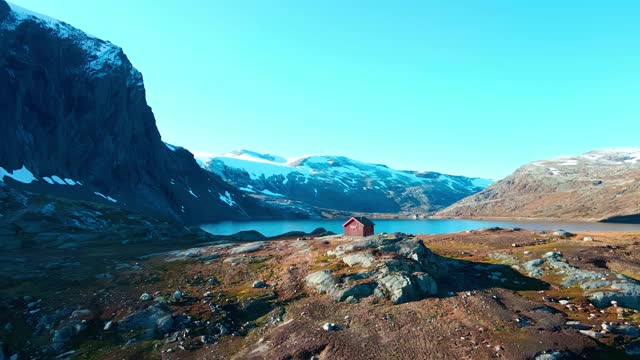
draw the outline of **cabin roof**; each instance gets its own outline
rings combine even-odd
[[[371,220],[366,217],[362,216],[358,216],[360,217],[352,217],[347,220],[343,225],[343,227],[347,227],[346,226],[353,221],[356,221],[366,226],[371,226],[375,225]]]

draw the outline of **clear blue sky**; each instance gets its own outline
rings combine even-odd
[[[640,145],[640,1],[557,1],[471,0],[372,1],[182,0],[120,0],[98,1],[74,0],[12,0],[18,5],[55,17],[122,47],[132,62],[144,75],[148,98],[164,140],[193,150],[220,153],[242,148],[288,156],[311,154],[337,154],[401,168],[500,178],[529,161],[558,155],[575,154],[598,148]]]

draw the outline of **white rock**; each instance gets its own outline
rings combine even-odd
[[[330,331],[337,330],[337,325],[333,323],[326,323],[321,327],[326,331]]]
[[[603,336],[601,333],[590,330],[579,330],[579,332],[585,335],[589,336],[593,338],[602,338]]]
[[[591,237],[584,237],[583,240],[584,241],[588,242],[593,241],[593,238]]]
[[[252,285],[253,288],[265,288],[269,286],[264,282],[262,281],[254,281]]]
[[[357,265],[364,267],[370,267],[375,263],[375,258],[370,253],[362,252],[364,253],[359,253],[347,255],[343,257],[343,262],[347,264],[347,265],[351,267]]]

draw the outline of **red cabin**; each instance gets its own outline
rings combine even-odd
[[[366,217],[352,217],[343,224],[344,232],[344,236],[369,236],[374,234],[374,223]]]

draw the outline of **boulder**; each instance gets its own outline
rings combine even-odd
[[[51,346],[51,349],[57,354],[59,354],[66,350],[71,344],[74,338],[87,330],[86,319],[93,315],[89,310],[76,310],[71,315],[67,321],[62,324],[59,328],[53,331]]]
[[[570,357],[567,353],[558,351],[550,351],[552,352],[547,352],[539,354],[537,354],[534,358],[534,360],[557,360],[566,359]]]
[[[640,342],[636,341],[631,343],[627,344],[624,345],[624,350],[627,355],[632,356],[636,356],[640,355]]]
[[[337,284],[336,280],[331,274],[329,270],[320,270],[322,271],[315,272],[306,276],[305,281],[308,286],[316,289],[320,294],[327,293],[334,288]]]
[[[254,281],[252,285],[252,288],[267,288],[268,286],[265,282],[261,281]]]
[[[562,254],[558,252],[555,252],[551,251],[551,252],[544,253],[542,257],[546,259],[558,259],[562,258]]]
[[[420,300],[420,290],[416,287],[412,277],[404,273],[397,272],[385,275],[378,279],[378,284],[384,288],[389,295],[389,299],[395,304],[400,304],[411,301]]]
[[[414,237],[410,237],[402,240],[396,243],[396,248],[394,252],[396,252],[405,257],[410,258],[416,261],[421,262],[421,260],[431,255],[431,251],[424,245],[423,241],[418,239]]]
[[[575,234],[562,230],[558,230],[551,233],[555,236],[564,237],[571,237],[575,236]]]
[[[328,331],[334,331],[339,330],[339,328],[336,324],[332,323],[325,323],[322,327],[323,330]]]
[[[156,305],[153,305],[145,309],[129,314],[118,323],[118,329],[122,331],[153,330],[157,330],[162,333],[168,333],[174,328],[174,320],[171,313],[167,308],[160,304]]]
[[[640,328],[637,327],[632,325],[623,324],[618,326],[613,327],[612,331],[613,333],[620,334],[632,337],[640,337]]]
[[[413,275],[418,289],[421,296],[429,296],[436,295],[438,290],[437,289],[437,285],[435,281],[429,274],[423,273],[414,273]]]
[[[593,241],[593,237],[585,237],[584,236],[583,241],[588,242],[589,242]]]
[[[598,332],[591,330],[579,330],[579,332],[590,337],[595,338],[601,338],[604,336],[599,332]]]
[[[616,281],[612,283],[611,288],[615,291],[600,291],[587,294],[587,296],[593,304],[599,307],[606,307],[610,306],[611,302],[614,301],[620,306],[640,310],[640,284],[634,281]]]

